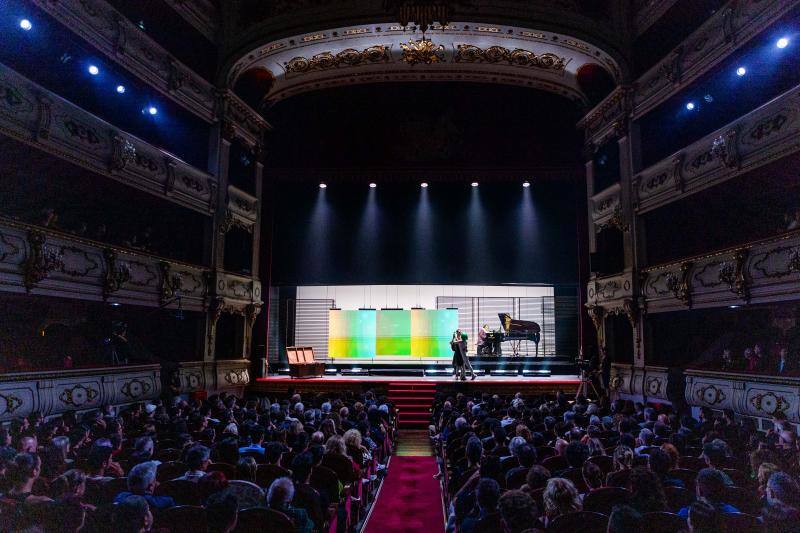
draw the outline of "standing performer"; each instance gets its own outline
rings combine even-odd
[[[467,356],[467,336],[460,331],[460,329],[455,331],[451,340],[451,347],[454,353],[453,360],[454,372],[456,379],[460,379],[462,381],[466,381],[466,370],[468,369],[471,375],[472,381],[476,377]]]

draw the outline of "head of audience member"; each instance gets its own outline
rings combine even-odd
[[[537,454],[535,448],[529,444],[525,443],[525,444],[517,448],[517,456],[519,463],[521,467],[530,468],[536,464],[537,460]]]
[[[698,474],[696,480],[696,494],[698,499],[715,505],[723,502],[726,485],[724,478],[719,470],[712,468],[704,468]]]
[[[649,466],[651,471],[657,475],[659,479],[664,479],[669,471],[672,470],[672,459],[664,450],[659,448],[651,451],[649,455]]]
[[[343,438],[338,435],[334,435],[329,438],[326,442],[325,447],[326,453],[336,455],[347,456],[347,452],[345,443]]]
[[[19,493],[27,493],[31,492],[35,480],[39,478],[41,471],[41,460],[37,454],[27,453],[18,453],[8,467],[8,476],[12,489]]]
[[[255,459],[250,456],[245,456],[240,458],[237,464],[237,479],[256,483],[256,474],[258,465]]]
[[[152,437],[148,436],[143,436],[136,439],[134,446],[134,451],[131,455],[132,460],[136,462],[143,462],[148,461],[152,458],[154,449],[154,443]]]
[[[219,462],[233,465],[237,464],[240,456],[239,451],[239,443],[237,438],[232,436],[227,436],[216,443],[215,448],[217,458]]]
[[[641,533],[643,522],[642,514],[635,509],[628,505],[615,505],[610,514],[607,529],[607,533]]]
[[[574,485],[570,480],[563,478],[551,478],[547,483],[546,487],[543,493],[544,510],[549,519],[565,514],[582,510],[582,503],[578,492]]]
[[[590,461],[586,461],[582,467],[582,476],[588,488],[591,490],[597,489],[602,487],[604,483],[604,476],[603,472],[598,465]]]
[[[186,455],[186,463],[190,471],[195,472],[205,472],[210,464],[210,449],[205,446],[197,444],[190,448]]]
[[[758,484],[758,488],[759,496],[766,497],[766,492],[767,484],[772,474],[781,471],[779,467],[772,463],[762,463],[759,468],[756,476]]]
[[[646,468],[637,467],[631,470],[630,481],[632,496],[629,502],[630,506],[642,513],[651,512],[658,512],[665,511],[667,507],[667,502],[663,487],[659,478],[656,474]]]
[[[296,485],[304,485],[309,483],[313,466],[313,458],[310,452],[305,452],[296,456],[292,461],[291,467],[292,473],[292,479]]]
[[[550,471],[541,465],[535,465],[530,468],[526,476],[526,485],[529,490],[545,489],[547,482],[551,477]]]
[[[726,451],[726,447],[722,441],[718,440],[714,440],[703,445],[703,457],[708,467],[718,469],[723,467],[727,456]]]
[[[131,495],[115,506],[113,517],[114,530],[123,533],[142,533],[149,532],[153,523],[153,516],[147,501],[142,495]]]
[[[688,515],[687,524],[691,533],[717,533],[722,530],[721,518],[720,513],[716,507],[707,502],[698,500],[690,505]]]
[[[466,457],[468,461],[469,465],[477,467],[483,454],[483,447],[481,442],[479,438],[475,437],[470,437],[466,444],[465,451]]]
[[[239,507],[238,498],[234,495],[227,491],[220,491],[209,496],[205,503],[206,513],[206,521],[209,533],[229,533],[234,530],[237,524]]]
[[[615,448],[613,455],[613,463],[615,471],[623,470],[627,470],[632,467],[634,454],[633,450],[629,447],[620,445]]]
[[[136,465],[131,469],[127,477],[128,490],[135,495],[152,495],[156,486],[156,474],[157,466],[155,462],[144,462]]]
[[[86,487],[86,476],[84,472],[78,469],[70,469],[62,474],[51,483],[50,488],[53,497],[60,500],[72,498],[78,499],[82,498],[85,493]]]
[[[266,464],[274,465],[278,464],[280,460],[284,450],[283,446],[278,442],[273,441],[267,444],[265,448],[265,460]]]
[[[590,455],[588,446],[580,441],[572,441],[567,446],[565,452],[565,457],[571,468],[581,468]]]
[[[511,490],[504,493],[500,498],[498,502],[498,506],[505,531],[509,533],[519,533],[531,529],[535,524],[538,518],[536,504],[528,493],[518,490]]]
[[[500,496],[500,487],[496,480],[489,478],[485,478],[479,480],[476,490],[476,500],[481,513],[484,516],[491,514],[496,512]]]
[[[268,490],[266,495],[267,507],[278,510],[286,508],[294,498],[294,486],[290,478],[282,477],[273,481]]]

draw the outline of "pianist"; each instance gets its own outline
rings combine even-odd
[[[480,355],[483,351],[485,347],[486,343],[487,336],[489,332],[488,324],[484,324],[478,331],[477,349],[477,353]]]

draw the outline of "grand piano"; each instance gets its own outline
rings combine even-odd
[[[493,331],[488,333],[478,354],[502,356],[502,350],[501,343],[507,341],[511,343],[513,357],[519,356],[522,341],[532,341],[535,345],[535,355],[538,356],[538,346],[541,336],[541,328],[537,322],[513,319],[510,314],[504,313],[498,314],[503,331]]]

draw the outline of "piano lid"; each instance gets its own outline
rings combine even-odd
[[[507,313],[499,313],[498,315],[502,326],[506,333],[519,332],[540,333],[541,328],[537,322],[514,319]]]

